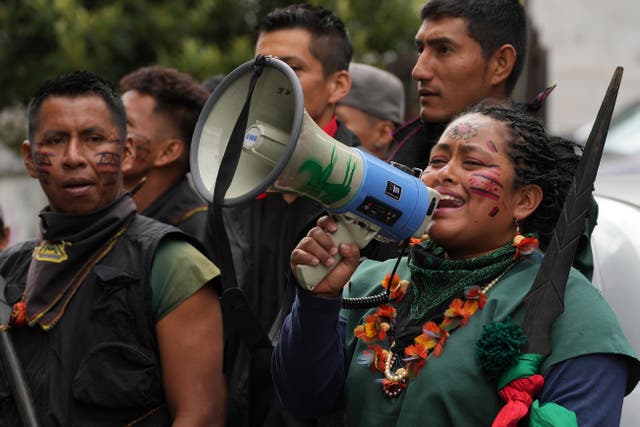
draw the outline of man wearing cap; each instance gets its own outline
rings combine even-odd
[[[400,79],[391,73],[370,65],[359,63],[352,63],[349,68],[352,81],[351,89],[347,96],[341,100],[336,109],[337,117],[352,131],[358,136],[364,149],[384,161],[387,157],[393,140],[392,133],[404,120],[405,102],[404,88]]]

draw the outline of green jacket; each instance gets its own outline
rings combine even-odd
[[[342,311],[342,315],[347,321],[347,361],[349,368],[345,390],[349,425],[368,426],[376,425],[393,426],[427,425],[432,426],[489,426],[504,403],[498,395],[495,380],[490,380],[483,372],[476,356],[475,345],[485,324],[508,319],[521,325],[524,318],[523,299],[533,282],[539,267],[540,257],[534,256],[518,264],[490,290],[485,307],[474,315],[468,324],[452,332],[440,357],[430,357],[417,377],[409,381],[406,389],[396,398],[385,398],[378,380],[383,376],[378,372],[371,372],[366,364],[358,364],[358,358],[369,345],[354,337],[353,330],[363,319],[367,310]],[[542,364],[541,374],[554,364],[577,356],[595,353],[610,353],[628,356],[630,364],[627,393],[634,387],[640,374],[640,363],[623,333],[613,312],[600,294],[582,274],[573,268],[570,274],[565,296],[565,312],[556,320],[551,335],[553,351]],[[377,294],[381,291],[380,282],[392,269],[394,260],[383,263],[365,261],[353,277],[345,296],[354,297]],[[406,258],[397,269],[401,278],[410,279]],[[389,348],[388,337],[382,344],[383,348]]]

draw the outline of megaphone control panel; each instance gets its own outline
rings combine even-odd
[[[350,149],[358,152],[362,159],[364,171],[359,185],[359,189],[355,196],[342,207],[331,209],[336,213],[352,212],[379,226],[380,230],[378,238],[383,241],[392,240],[400,241],[410,237],[420,237],[425,233],[440,196],[436,191],[425,186],[419,178],[395,167],[367,153],[354,149]]]
[[[402,215],[401,211],[390,206],[370,196],[367,196],[362,204],[357,209],[357,211],[388,226],[393,226]]]

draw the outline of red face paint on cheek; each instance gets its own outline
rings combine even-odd
[[[96,154],[98,160],[97,165],[101,170],[117,169],[121,166],[120,153],[108,152],[101,152]]]
[[[51,159],[55,157],[54,153],[36,149],[33,153],[33,162],[35,166],[37,173],[42,177],[48,177],[53,164]]]
[[[120,170],[121,164],[121,157],[119,153],[109,152],[101,152],[96,154],[97,160],[96,167],[97,171],[104,179],[106,185],[111,185],[117,182],[117,178]]]
[[[134,149],[135,153],[134,163],[145,163],[147,160],[151,152],[151,140],[145,136],[135,133],[130,133],[129,135],[133,140]]]
[[[496,179],[488,175],[482,174],[473,174],[469,179],[470,192],[496,201],[500,199],[500,191],[503,187],[501,183]]]
[[[496,205],[496,207],[492,207],[494,208],[489,212],[489,216],[493,218],[494,217],[499,213],[499,209]]]
[[[146,162],[147,159],[150,154],[151,151],[149,146],[147,145],[139,145],[139,144],[135,146],[135,151],[136,155],[135,160],[137,162]]]

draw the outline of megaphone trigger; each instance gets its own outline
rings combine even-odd
[[[345,214],[334,215],[338,228],[334,233],[329,234],[337,247],[342,243],[353,243],[362,249],[377,235],[381,227],[361,219],[354,215]],[[297,277],[299,284],[311,292],[323,278],[338,264],[341,259],[340,253],[336,253],[333,257],[334,261],[331,266],[327,266],[320,264],[315,266],[305,265],[297,265]]]

